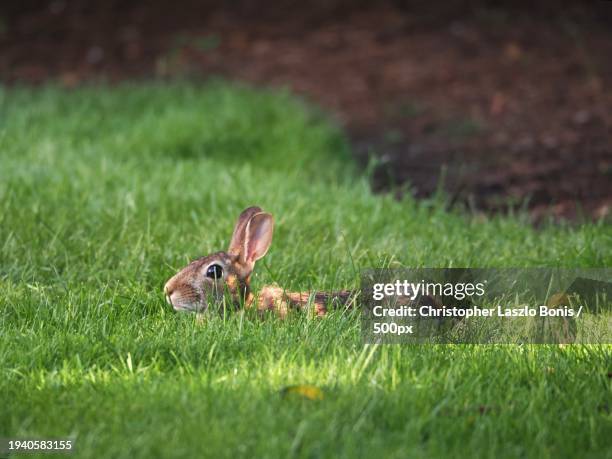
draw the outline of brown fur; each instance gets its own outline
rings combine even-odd
[[[329,306],[335,307],[342,306],[350,306],[349,301],[353,295],[350,291],[330,292],[288,292],[277,286],[264,286],[259,294],[257,304],[258,310],[263,311],[276,311],[280,316],[285,317],[289,311],[295,309],[300,310],[307,309],[310,305],[317,316],[324,316],[327,312]]]
[[[260,311],[274,311],[284,318],[293,309],[301,310],[311,306],[315,314],[319,316],[325,315],[329,307],[350,306],[353,295],[350,291],[330,292],[288,292],[278,286],[264,286],[257,296],[252,293],[250,287],[250,279],[256,261],[265,255],[271,242],[273,229],[273,220],[271,215],[262,211],[259,207],[249,207],[243,211],[239,217],[227,252],[219,252],[194,260],[169,280],[164,287],[164,292],[169,303],[178,311],[190,311],[203,312],[209,309],[212,303],[218,304],[223,302],[224,294],[228,293],[234,308],[247,307],[255,307]],[[223,270],[223,277],[218,280],[206,276],[207,267],[217,263]]]

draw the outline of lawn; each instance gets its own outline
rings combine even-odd
[[[293,288],[358,288],[359,270],[371,267],[516,267],[531,266],[612,267],[612,228],[607,222],[529,226],[524,215],[487,217],[445,209],[443,196],[420,202],[373,194],[363,173],[352,163],[350,150],[340,128],[313,107],[285,93],[264,92],[218,82],[199,85],[185,83],[106,86],[66,91],[52,87],[0,89],[0,436],[74,437],[77,457],[141,458],[164,457],[611,457],[612,346],[363,346],[358,313],[335,313],[322,320],[295,313],[286,320],[260,320],[242,312],[201,322],[192,315],[174,313],[163,299],[162,284],[192,258],[227,247],[236,215],[248,205],[257,204],[276,216],[275,238],[269,253],[257,267],[253,287],[272,282]],[[324,389],[322,401],[282,397],[278,391],[289,384],[311,383]]]

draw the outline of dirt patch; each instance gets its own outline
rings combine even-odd
[[[252,1],[237,2],[232,10],[214,2],[119,2],[96,0],[85,2],[56,0],[16,2],[0,6],[0,77],[3,81],[37,83],[53,78],[70,87],[91,79],[119,80],[124,78],[222,75],[268,86],[286,86],[328,108],[346,128],[363,165],[375,157],[373,188],[428,196],[438,188],[441,179],[452,201],[478,210],[495,211],[526,204],[535,220],[549,214],[570,219],[582,215],[598,218],[609,214],[612,203],[612,25],[610,2],[585,5],[580,2],[510,2],[500,8],[499,2],[448,2],[443,8],[412,2],[318,2],[312,3],[276,2],[263,7]]]

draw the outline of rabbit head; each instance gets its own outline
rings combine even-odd
[[[167,281],[164,290],[167,301],[176,311],[187,311],[204,312],[213,304],[221,303],[227,293],[234,308],[251,301],[250,279],[255,263],[267,253],[272,240],[274,222],[271,214],[264,212],[258,207],[249,207],[241,213],[236,224],[227,252],[219,252],[196,259]]]

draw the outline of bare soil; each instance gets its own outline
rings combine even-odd
[[[223,2],[105,1],[28,1],[3,3],[0,7],[0,80],[7,84],[40,83],[53,79],[68,87],[92,80],[118,81],[126,78],[223,76],[272,87],[288,87],[324,106],[346,128],[360,163],[374,164],[373,188],[428,197],[442,184],[453,203],[465,205],[477,211],[504,211],[513,206],[527,206],[535,221],[548,215],[564,218],[600,218],[610,214],[612,200],[612,2],[545,1],[527,2],[472,1],[428,2],[270,2],[237,1],[229,9]]]

